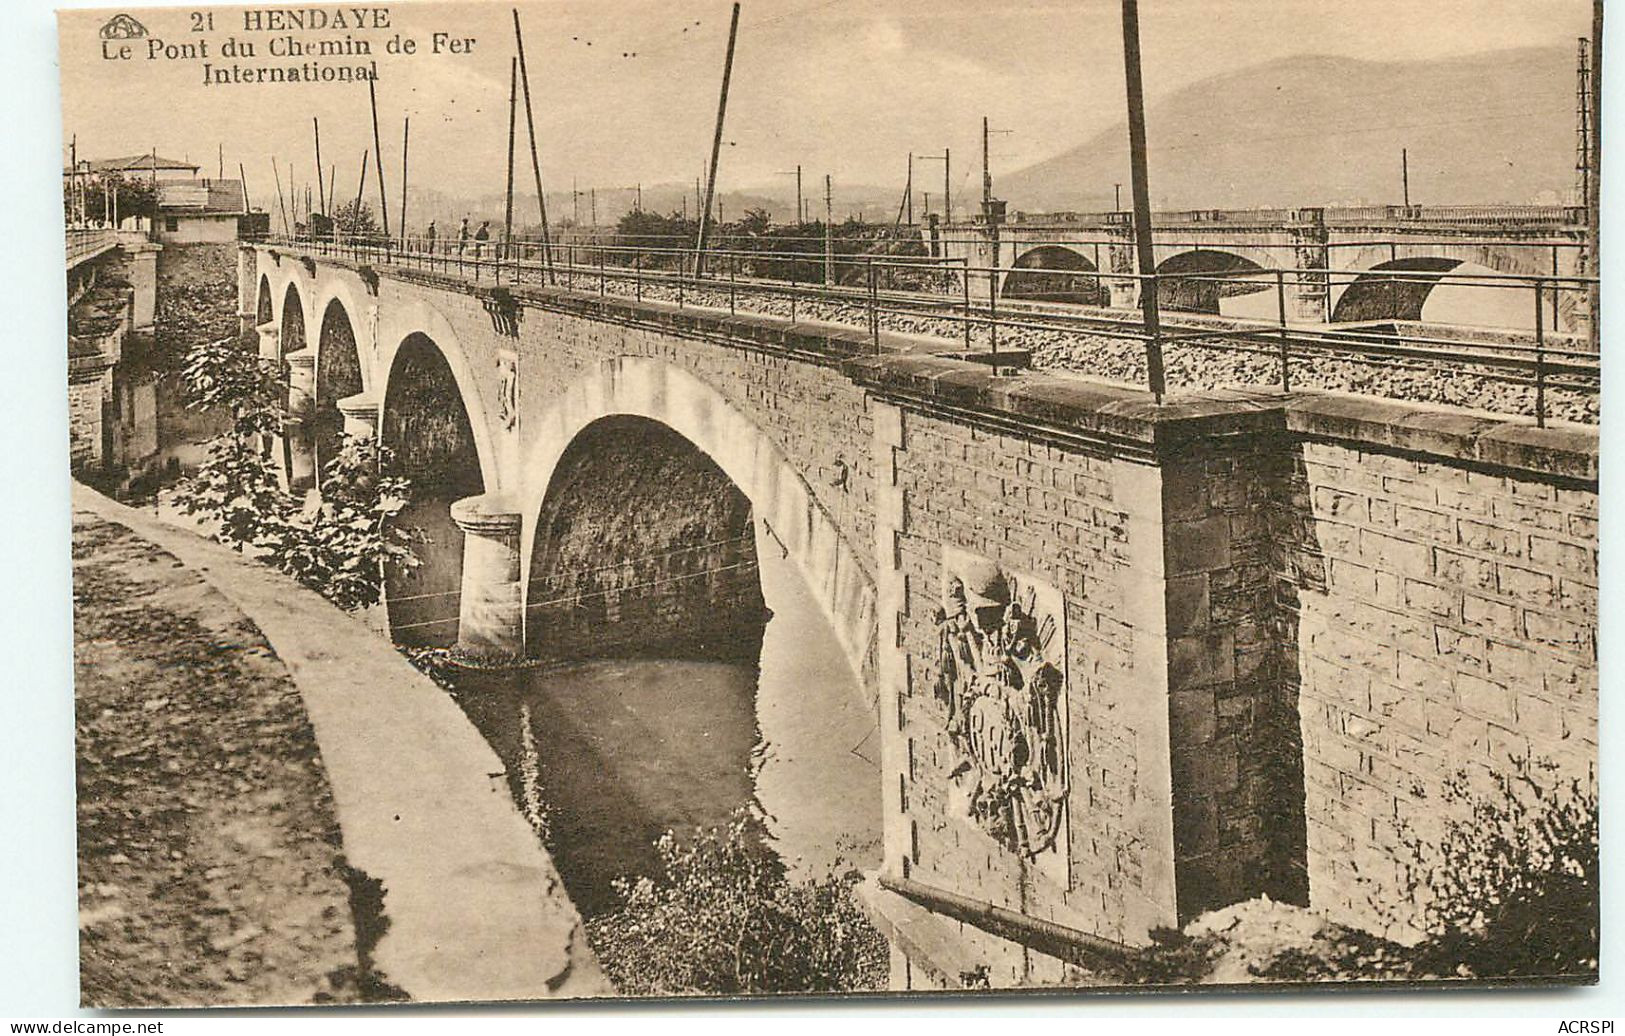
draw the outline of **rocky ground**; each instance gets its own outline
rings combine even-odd
[[[284,1004],[358,1001],[367,997],[366,977],[358,967],[355,899],[367,899],[367,880],[346,866],[322,762],[297,689],[257,627],[174,557],[107,519],[77,511],[74,517],[74,560],[77,789],[82,1002],[89,1006]]]
[[[1486,410],[1509,415],[1534,415],[1535,386],[1510,382],[1488,370],[1459,364],[1446,368],[1418,362],[1374,361],[1318,351],[1312,355],[1294,355],[1291,371],[1293,388],[1357,393],[1411,401]],[[1145,355],[1142,341],[1074,330],[1027,328],[1001,328],[999,348],[1031,350],[1035,368],[1078,373],[1140,385],[1145,384]],[[1279,358],[1270,348],[1219,339],[1195,340],[1164,346],[1165,374],[1170,393],[1222,387],[1279,385]],[[1599,412],[1598,392],[1551,384],[1547,394],[1548,414],[1557,419],[1596,424]],[[889,313],[881,314],[881,330],[963,340],[963,322],[928,313]],[[864,306],[800,296],[795,305],[797,317],[867,327],[869,318]],[[734,300],[739,311],[790,317],[791,301],[783,294],[740,290]],[[727,288],[698,290],[686,285],[683,294],[686,303],[721,308],[729,306]],[[642,294],[645,299],[676,302],[676,287],[645,283]],[[610,277],[605,286],[611,294],[633,296],[634,282]],[[989,345],[985,327],[976,327],[972,335],[972,350],[986,350]],[[578,277],[576,287],[596,288],[596,277]]]

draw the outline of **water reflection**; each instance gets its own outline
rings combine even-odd
[[[662,833],[723,825],[742,806],[758,819],[761,835],[796,877],[822,875],[838,863],[869,868],[880,856],[880,789],[876,721],[826,620],[802,579],[774,542],[758,535],[763,591],[770,610],[758,664],[646,658],[597,661],[463,680],[462,706],[502,757],[521,808],[532,795],[545,804],[554,858],[577,906],[589,915],[613,903],[612,880],[620,875],[653,873],[658,863],[651,843]],[[526,742],[534,745],[534,759],[527,761]]]

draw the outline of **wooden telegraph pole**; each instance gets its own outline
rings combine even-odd
[[[321,206],[321,211],[325,214],[329,214],[328,196],[323,191],[323,180],[321,172],[322,166],[320,148],[319,119],[313,115],[313,128],[317,186],[318,192],[318,200]]]
[[[827,287],[834,284],[834,272],[832,230],[832,188],[830,175],[826,173],[825,182],[825,189],[826,210],[824,224],[824,282]]]
[[[403,137],[401,183],[401,199],[398,220],[403,240],[407,233],[406,213],[407,207],[407,180],[408,170],[407,166],[409,145],[409,116],[403,116]]]
[[[274,155],[271,158],[280,212],[284,226],[284,235],[293,236],[289,225],[286,206],[280,182],[280,176]]]
[[[536,190],[540,209],[543,264],[546,278],[551,283],[556,282],[551,261],[548,219],[540,172],[533,112],[528,80],[519,16],[516,8],[512,10],[514,25],[519,73],[525,104],[529,144]]]
[[[369,156],[368,152],[364,150],[357,192],[352,215],[352,236],[359,227],[359,219],[364,192],[365,183],[367,172],[367,160]]]
[[[504,242],[506,247],[511,248],[513,213],[515,143],[516,130],[518,57],[512,57],[510,64],[510,105],[508,125],[508,142],[506,176],[506,196],[504,226]]]
[[[378,187],[380,194],[380,212],[383,235],[387,243],[390,234],[387,204],[387,193],[381,161],[381,141],[379,133],[376,102],[375,81],[369,77],[368,84],[374,142],[374,159],[377,171]]]
[[[1138,269],[1141,274],[1140,293],[1146,342],[1148,384],[1159,405],[1165,393],[1165,385],[1160,332],[1160,315],[1151,222],[1151,209],[1147,167],[1147,152],[1137,0],[1122,0],[1122,12],[1134,220]]]
[[[708,237],[710,213],[715,193],[716,180],[732,66],[734,57],[740,8],[740,4],[736,2],[733,6],[720,93],[703,208],[700,214],[700,222],[697,237],[694,273],[696,279],[703,274],[704,255]]]

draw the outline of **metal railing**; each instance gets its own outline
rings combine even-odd
[[[507,286],[548,286],[677,307],[765,313],[805,321],[863,327],[874,351],[919,347],[896,332],[958,340],[962,352],[1003,368],[1022,366],[1035,354],[1041,366],[1079,369],[1140,384],[1158,359],[1189,389],[1235,384],[1330,388],[1460,404],[1532,416],[1541,426],[1555,413],[1578,420],[1595,420],[1601,362],[1595,343],[1579,330],[1597,287],[1596,278],[1455,272],[1279,269],[1169,275],[981,266],[962,258],[841,254],[775,250],[708,250],[702,275],[695,276],[693,249],[524,240],[483,242],[374,237],[362,240],[272,239],[271,245]],[[1430,292],[1444,285],[1524,298],[1529,319],[1520,326],[1459,328],[1422,323],[1420,309]],[[1156,289],[1165,315],[1163,333],[1148,336],[1136,307],[1140,294]],[[1333,297],[1358,289],[1368,304],[1358,320],[1330,324]],[[1011,294],[1013,278],[1041,279],[1037,298]],[[1233,301],[1248,296],[1247,313]]]
[[[118,240],[118,232],[115,228],[81,227],[69,227],[65,229],[66,245],[66,263],[69,268],[80,262],[115,246]]]

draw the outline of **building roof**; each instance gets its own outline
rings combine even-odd
[[[189,172],[195,175],[201,168],[197,165],[181,160],[175,160],[157,156],[155,167],[153,154],[144,154],[117,158],[85,161],[80,164],[92,173],[115,171],[120,172],[141,172],[146,173],[172,171],[180,171]],[[72,173],[72,168],[64,168],[64,174]]]
[[[183,214],[189,212],[201,214],[238,214],[246,211],[245,196],[241,180],[202,179],[169,181],[158,184],[158,208],[166,214]]]

